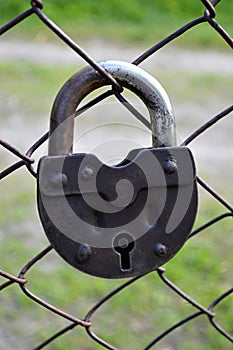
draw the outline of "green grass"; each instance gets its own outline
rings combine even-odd
[[[196,311],[166,287],[159,279],[156,274],[151,273],[116,296],[108,302],[97,312],[93,319],[93,328],[99,335],[121,349],[141,349],[158,334],[176,322]],[[166,265],[167,271],[166,275],[185,292],[206,307],[216,298],[230,287],[230,278],[232,255],[232,242],[230,238],[231,224],[230,220],[226,220],[202,233],[199,237],[194,238]],[[121,283],[120,281],[104,280],[84,275],[68,266],[54,253],[51,253],[27,274],[29,288],[32,292],[61,309],[82,318],[91,306],[115,287]],[[8,319],[8,326],[15,335],[22,333],[22,325],[26,326],[24,342],[25,346],[31,347],[66,325],[66,323],[26,298],[19,290],[17,286],[11,288],[2,293],[1,318]],[[213,350],[231,350],[231,345],[210,327],[207,319],[201,317],[178,330],[172,335],[162,341],[158,348],[163,349],[172,344],[172,349],[190,349],[207,348]],[[16,236],[8,232],[1,246],[2,251],[0,260],[1,268],[16,274],[21,266],[38,252],[38,240],[41,246],[41,237],[36,238],[33,230],[26,233],[19,230]],[[55,342],[51,349],[61,350],[75,348],[92,350],[101,348],[88,340],[83,330],[77,328]],[[232,300],[230,296],[216,307],[217,319],[228,331],[232,332]],[[218,212],[217,208],[210,201],[205,207],[201,221],[204,220],[206,211]],[[33,324],[33,328],[28,327],[29,319]],[[32,203],[26,208],[29,212]],[[221,238],[224,232],[224,240]],[[19,314],[21,319],[19,324]]]
[[[77,40],[81,40],[98,37],[114,40],[124,41],[133,45],[141,43],[154,43],[194,18],[202,16],[204,7],[200,1],[181,0],[183,1],[171,0],[167,1],[159,0],[150,1],[146,0],[111,1],[103,0],[99,2],[88,0],[77,3],[70,0],[66,1],[58,0],[44,0],[44,12],[66,31],[72,35]],[[198,46],[214,46],[224,47],[223,42],[214,31],[203,24],[192,30],[190,37],[186,35],[179,41],[181,45]],[[15,34],[20,33],[28,36],[34,36],[43,40],[47,40],[53,37],[43,24],[40,24],[38,18],[30,18],[18,26]],[[0,23],[4,23],[29,7],[29,1],[8,0],[10,1],[1,2],[0,7],[1,18]],[[222,1],[217,8],[217,20],[226,30],[231,31],[232,27],[233,2],[229,1]]]
[[[0,97],[3,101],[9,98],[9,103],[2,103],[1,115],[4,116],[5,107],[7,111],[11,105],[10,100],[16,101],[11,108],[15,108],[15,104],[21,105],[21,108],[25,108],[26,116],[29,116],[36,111],[37,114],[48,112],[52,102],[53,96],[55,96],[63,83],[68,77],[74,73],[74,69],[79,69],[72,67],[68,67],[53,69],[49,66],[45,65],[37,65],[22,61],[18,61],[14,64],[10,63],[0,63],[0,69],[2,78],[4,82],[4,90],[0,90]],[[30,103],[32,99],[34,103]],[[8,96],[5,96],[7,92]]]
[[[196,311],[162,284],[156,274],[150,274],[113,298],[100,309],[93,319],[93,328],[100,336],[121,349],[141,349],[158,334],[176,322]],[[222,293],[231,287],[232,242],[230,234],[232,227],[230,219],[226,219],[194,238],[166,265],[168,277],[185,292],[206,307]],[[82,318],[91,307],[121,282],[109,280],[104,280],[84,275],[65,264],[53,251],[27,274],[29,290],[59,308],[78,317]],[[11,224],[5,220],[1,220],[1,248],[0,263],[1,269],[17,275],[20,268],[36,254],[47,243],[36,216],[34,193],[33,183],[19,195],[17,191],[18,181],[22,182],[26,179],[23,174],[15,176],[11,189],[10,196],[4,200],[4,211],[9,213],[7,219],[11,219]],[[5,327],[19,337],[19,342],[30,348],[37,343],[42,341],[66,325],[67,323],[34,303],[21,293],[17,286],[13,286],[1,293],[1,318],[7,320]],[[173,349],[190,349],[207,348],[213,350],[231,350],[231,344],[226,341],[209,326],[208,320],[202,317],[186,325],[167,338],[159,344],[159,349],[165,349],[169,344],[173,344]],[[102,348],[89,341],[83,329],[77,328],[55,342],[51,349],[62,350],[75,348],[93,350]],[[216,307],[218,321],[227,331],[232,332],[232,298],[230,296]],[[219,209],[209,201],[201,209],[198,221],[200,225],[214,215],[219,214]],[[19,206],[24,217],[16,215]]]

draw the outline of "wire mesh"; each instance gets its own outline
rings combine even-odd
[[[124,298],[123,292],[129,287],[137,284],[140,279],[148,278],[148,276],[141,276],[128,280],[99,299],[90,309],[83,318],[79,318],[47,302],[43,296],[38,296],[30,291],[30,280],[38,263],[52,252],[52,247],[48,246],[23,265],[18,276],[0,269],[0,276],[5,280],[0,286],[2,292],[6,290],[12,285],[18,285],[24,295],[47,310],[65,320],[66,324],[61,330],[56,331],[33,349],[42,349],[59,339],[64,335],[79,326],[86,330],[88,336],[102,347],[109,349],[117,349],[114,345],[104,340],[104,331],[102,332],[103,338],[94,333],[93,328],[96,324],[95,317],[96,313],[117,296],[121,292],[122,298]],[[190,295],[183,292],[171,279],[167,278],[164,268],[159,268],[148,275],[158,277],[162,284],[175,293],[177,297],[189,304],[192,311],[187,315],[181,318],[148,342],[144,349],[150,349],[158,344],[176,330],[197,319],[204,318],[214,330],[224,338],[226,342],[233,342],[233,335],[218,322],[218,308],[220,304],[231,297],[233,290],[227,283],[226,290],[211,300],[204,306],[197,301]],[[119,102],[126,102],[121,93],[123,87],[77,44],[73,41],[49,18],[45,14],[42,0],[33,0],[29,9],[0,28],[0,35],[2,35],[30,16],[36,16],[42,22],[76,53],[95,69],[106,77],[113,89],[103,93],[76,112],[77,116],[87,109],[92,108],[114,92]],[[216,34],[221,36],[227,47],[233,48],[233,42],[230,36],[215,19],[218,4],[221,0],[202,0],[204,14],[186,24],[144,52],[131,62],[138,66],[159,50],[191,29],[202,23],[210,26]],[[30,147],[25,154],[5,140],[0,139],[0,145],[18,158],[16,162],[0,172],[0,181],[24,166],[36,179],[37,174],[33,166],[33,155],[36,150],[41,147],[48,138],[48,133],[46,133]],[[218,202],[224,210],[221,214],[215,215],[209,220],[194,229],[189,238],[196,236],[201,240],[200,233],[222,221],[232,217],[233,213],[232,205],[198,176],[197,180],[200,188],[208,193],[212,200]],[[191,133],[181,145],[188,145],[201,136],[206,130],[215,126],[218,122],[232,113],[233,105],[231,105],[208,120],[196,130]],[[192,283],[199,283],[204,294],[207,287],[203,281],[195,281]],[[138,118],[138,113],[127,103],[128,109]],[[157,312],[160,303],[150,310],[150,314]],[[115,322],[125,322],[113,315]],[[23,328],[21,332],[26,333],[27,329]],[[177,343],[182,344],[181,336]],[[127,345],[129,340],[123,339]],[[147,121],[143,122],[150,128]],[[164,311],[172,313],[171,309]],[[215,286],[220,282],[215,281]],[[126,329],[130,326],[125,324]],[[76,348],[80,348],[78,344]]]

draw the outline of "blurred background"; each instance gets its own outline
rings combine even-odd
[[[1,76],[0,97],[0,138],[9,142],[25,153],[32,143],[48,130],[50,111],[57,92],[69,77],[87,64],[55,36],[34,14],[3,35],[0,40],[0,72]],[[98,1],[44,0],[44,12],[87,52],[97,61],[112,59],[132,61],[148,48],[189,21],[203,15],[203,6],[200,0],[158,0]],[[232,53],[224,41],[207,23],[197,26],[163,48],[144,62],[140,66],[158,79],[169,95],[176,115],[178,145],[203,123],[232,104]],[[162,284],[156,274],[151,273],[119,294],[102,308],[94,317],[94,330],[102,337],[120,349],[142,349],[161,332],[195,310]],[[233,244],[230,235],[232,231],[231,219],[225,219],[191,239],[173,259],[165,265],[168,277],[188,294],[206,307],[232,285],[232,252]],[[23,167],[0,182],[0,269],[17,275],[21,267],[48,243],[38,218],[36,203],[36,186],[34,178]],[[147,130],[112,99],[108,99],[76,121],[75,151],[97,152],[99,157],[110,163],[123,158],[134,144],[149,146],[151,137]],[[82,319],[91,306],[123,281],[103,280],[85,275],[69,266],[55,253],[51,253],[29,273],[29,288],[39,296],[60,308]],[[0,298],[0,349],[31,349],[68,323],[64,320],[45,310],[25,297],[18,286],[14,285],[2,292]],[[232,168],[233,154],[231,113],[189,145],[196,160],[198,174],[228,200],[232,199]],[[203,316],[185,325],[156,345],[160,350],[231,349],[231,343],[218,334]],[[71,349],[92,350],[101,348],[86,336],[85,331],[80,326],[52,343],[48,348],[58,350]],[[200,189],[199,209],[195,227],[224,212],[224,208]],[[0,2],[0,27],[31,6],[29,1],[5,0]],[[228,297],[217,308],[217,320],[229,333],[233,331],[233,306],[232,297]],[[223,0],[218,6],[216,20],[232,35],[233,1]],[[0,172],[18,159],[2,148],[0,152]],[[47,143],[35,153],[36,160],[47,153]],[[129,140],[126,150],[120,146],[125,139]],[[137,107],[143,109],[138,100],[130,96]]]

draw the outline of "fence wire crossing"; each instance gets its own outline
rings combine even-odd
[[[94,323],[93,318],[95,314],[103,305],[128,286],[138,281],[142,276],[130,279],[106,295],[88,311],[85,318],[78,318],[48,303],[40,297],[33,294],[29,289],[27,275],[30,270],[53,249],[50,244],[22,267],[18,276],[13,275],[0,269],[0,276],[5,280],[0,286],[1,291],[7,289],[10,285],[17,284],[25,295],[36,303],[49,310],[68,321],[68,325],[64,328],[60,330],[35,348],[36,349],[42,349],[64,334],[78,326],[85,328],[88,336],[104,348],[111,349],[116,349],[113,345],[100,338],[93,332],[92,327]],[[95,98],[82,109],[78,110],[76,114],[79,115],[85,110],[92,108],[110,95],[114,93],[118,101],[125,104],[125,100],[121,94],[122,90],[121,85],[86,52],[66,34],[49,18],[45,14],[42,0],[32,0],[28,10],[22,13],[0,28],[0,35],[2,35],[30,16],[36,16],[65,43],[81,57],[92,67],[107,78],[112,89],[105,92]],[[144,349],[150,349],[160,342],[159,341],[178,328],[191,321],[204,315],[211,326],[227,340],[233,343],[233,335],[228,333],[216,320],[217,307],[225,298],[229,298],[233,291],[233,287],[227,290],[206,306],[201,305],[190,296],[186,294],[174,284],[166,276],[164,268],[159,268],[152,273],[157,274],[163,284],[172,290],[181,298],[193,307],[194,312],[173,325],[150,342]],[[215,19],[217,10],[216,7],[222,0],[201,0],[204,14],[186,24],[138,56],[132,63],[138,65],[153,55],[159,50],[192,28],[202,23],[208,25],[220,36],[227,46],[233,49],[233,41],[230,36]],[[33,144],[25,154],[6,141],[0,139],[0,145],[18,157],[18,161],[5,169],[0,174],[0,181],[22,167],[26,167],[29,173],[36,178],[37,174],[33,166],[34,161],[32,157],[34,153],[48,138],[48,132]],[[197,235],[204,230],[220,221],[233,216],[233,207],[223,197],[200,178],[198,177],[198,185],[206,191],[212,196],[213,200],[219,202],[225,210],[221,215],[214,217],[209,221],[196,229],[190,234],[189,239]],[[233,105],[225,107],[225,109],[208,120],[190,135],[181,145],[187,145],[197,138],[209,128],[213,127],[216,123],[230,114],[233,110]],[[137,111],[127,103],[130,111],[138,118]]]

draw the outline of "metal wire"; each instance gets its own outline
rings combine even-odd
[[[0,285],[1,292],[13,284],[18,284],[24,295],[51,312],[66,320],[70,323],[34,348],[37,349],[42,349],[66,333],[71,331],[77,326],[85,328],[89,337],[104,348],[115,350],[114,345],[108,343],[93,332],[92,327],[95,323],[94,318],[95,313],[115,296],[124,291],[129,286],[136,283],[145,275],[133,278],[125,282],[98,301],[87,313],[85,319],[77,318],[66,312],[48,303],[40,297],[32,293],[28,287],[30,279],[26,279],[29,270],[32,270],[39,261],[47,256],[53,247],[49,246],[35,256],[21,268],[19,275],[15,276],[10,273],[0,270],[0,276],[6,280],[5,282]],[[150,129],[150,123],[120,94],[123,90],[119,83],[79,46],[53,22],[44,13],[44,8],[42,0],[32,0],[30,8],[0,28],[0,35],[4,34],[28,17],[34,15],[47,26],[65,43],[89,64],[108,79],[112,89],[96,97],[90,102],[76,112],[76,117],[101,101],[110,96],[116,96],[117,100],[121,103],[137,118]],[[189,315],[165,330],[148,344],[144,349],[150,349],[152,348],[176,329],[192,321],[197,318],[205,316],[211,326],[228,341],[233,342],[233,336],[226,331],[217,323],[216,318],[217,313],[216,308],[224,299],[229,298],[233,292],[233,288],[230,288],[211,302],[209,307],[205,307],[184,292],[170,280],[165,275],[165,269],[159,267],[157,271],[151,272],[158,275],[162,283],[165,285],[183,300],[190,304],[195,311]],[[202,23],[210,26],[216,33],[220,35],[227,45],[233,48],[233,41],[230,36],[215,19],[216,15],[216,6],[222,0],[200,0],[203,6],[204,15],[189,22],[144,52],[131,63],[138,65],[169,43],[179,37],[186,32]],[[6,177],[20,168],[24,166],[34,177],[38,176],[32,166],[34,161],[32,157],[33,154],[48,138],[50,134],[46,133],[30,147],[26,154],[23,153],[8,142],[0,139],[0,145],[19,158],[17,162],[7,168],[0,173],[0,180]],[[213,199],[221,204],[224,208],[225,212],[212,218],[208,221],[197,228],[190,234],[189,238],[196,236],[209,227],[225,219],[233,217],[233,208],[219,193],[198,177],[198,183]],[[233,110],[233,104],[207,121],[196,130],[192,132],[181,145],[187,145],[200,136],[209,128],[214,126],[218,121],[230,115]],[[22,330],[26,333],[26,328]]]

